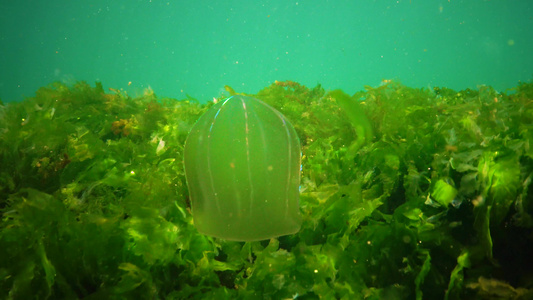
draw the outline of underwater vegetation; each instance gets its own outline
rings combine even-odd
[[[301,228],[297,233],[261,241],[237,242],[203,235],[195,228],[183,162],[185,141],[194,123],[215,104],[200,104],[192,99],[178,100],[157,97],[152,90],[135,99],[118,90],[105,91],[99,82],[93,87],[82,81],[70,87],[56,82],[37,91],[35,96],[19,103],[0,103],[0,299],[106,299],[110,298],[167,299],[531,299],[533,295],[533,196],[531,191],[533,174],[533,83],[521,83],[504,94],[484,85],[476,90],[454,91],[446,88],[414,89],[393,81],[377,88],[368,87],[352,96],[338,90],[327,92],[319,85],[311,89],[292,81],[274,82],[253,96],[280,111],[293,126],[300,140],[302,173],[299,189]]]

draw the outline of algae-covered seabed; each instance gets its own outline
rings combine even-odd
[[[503,93],[486,86],[458,92],[444,88],[416,89],[392,82],[376,88],[369,87],[342,102],[319,86],[310,89],[293,81],[274,83],[254,96],[277,108],[292,122],[301,140],[303,165],[300,204],[303,223],[299,233],[260,242],[232,242],[200,235],[193,225],[182,159],[184,142],[192,125],[213,103],[200,104],[193,99],[181,100],[159,98],[150,90],[135,99],[120,91],[105,91],[100,83],[93,87],[83,82],[70,87],[57,83],[39,89],[34,97],[19,103],[0,104],[0,298],[22,299],[191,298],[222,299],[473,299],[477,298],[530,299],[533,295],[533,196],[530,190],[533,173],[533,83],[523,83]]]

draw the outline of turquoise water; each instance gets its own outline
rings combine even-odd
[[[455,89],[473,88],[483,84],[502,90],[531,79],[533,72],[533,17],[532,1],[486,1],[474,0],[424,1],[420,0],[386,1],[231,1],[70,1],[25,1],[1,1],[0,7],[0,99],[5,102],[22,100],[26,96],[33,96],[37,88],[55,81],[70,83],[80,80],[102,82],[105,88],[124,89],[134,97],[150,86],[159,96],[183,98],[189,95],[205,102],[224,93],[223,85],[229,85],[239,92],[255,93],[276,80],[292,80],[310,86],[320,83],[327,89],[341,88],[352,94],[366,85],[377,86],[385,79],[397,79],[406,85],[416,87],[443,86]]]

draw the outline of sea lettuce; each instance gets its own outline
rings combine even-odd
[[[96,298],[318,299],[462,299],[486,297],[495,293],[509,297],[528,297],[532,292],[527,283],[533,271],[522,266],[533,263],[529,250],[533,245],[533,203],[531,195],[533,172],[533,83],[525,82],[504,93],[487,86],[457,91],[446,88],[412,88],[393,81],[348,95],[341,91],[326,91],[320,84],[312,89],[293,81],[277,81],[253,95],[281,111],[295,127],[302,144],[302,170],[300,204],[303,221],[300,233],[258,242],[232,242],[201,235],[195,230],[183,167],[183,144],[192,125],[213,103],[202,104],[191,98],[180,100],[159,97],[150,88],[135,98],[120,90],[80,82],[70,87],[57,82],[38,90],[35,96],[18,103],[0,103],[0,298]]]

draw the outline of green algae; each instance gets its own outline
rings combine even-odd
[[[530,252],[533,205],[530,189],[533,176],[533,83],[522,83],[505,94],[488,87],[457,92],[446,88],[416,89],[392,82],[377,88],[368,87],[350,97],[339,91],[327,92],[319,85],[311,89],[292,81],[274,83],[254,95],[283,113],[294,126],[302,145],[302,179],[300,199],[303,221],[300,233],[260,242],[234,242],[199,235],[193,223],[183,165],[183,147],[190,128],[213,103],[159,98],[150,89],[135,99],[116,89],[106,93],[99,82],[93,87],[82,81],[71,87],[58,83],[39,89],[35,96],[20,103],[0,104],[0,298],[106,298],[317,299],[410,299],[473,298],[495,295],[525,299],[533,294],[527,279],[532,277]]]

